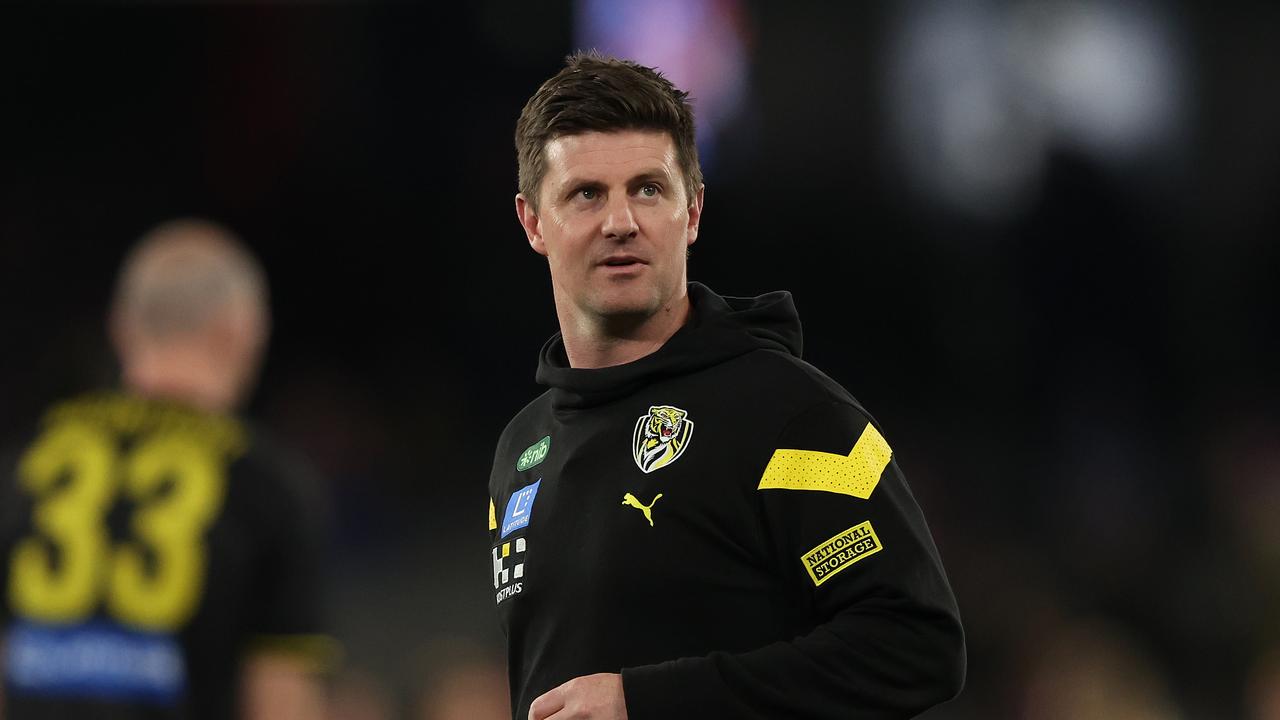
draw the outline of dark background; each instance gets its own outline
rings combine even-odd
[[[690,276],[727,295],[792,290],[806,327],[806,358],[850,389],[879,418],[930,521],[960,601],[969,638],[970,678],[965,694],[929,717],[1268,717],[1266,689],[1280,683],[1280,429],[1277,326],[1280,147],[1276,6],[1152,5],[1176,32],[1182,92],[1178,138],[1126,163],[1069,142],[1045,141],[1041,167],[1013,207],[992,215],[933,200],[903,175],[884,83],[900,7],[744,3],[751,94],[738,123],[720,131]],[[272,281],[275,337],[250,413],[308,454],[330,483],[336,533],[332,562],[336,629],[349,650],[333,717],[407,717],[421,710],[448,666],[498,653],[483,517],[492,445],[508,419],[541,390],[533,382],[537,348],[556,328],[545,261],[530,251],[514,216],[513,124],[524,101],[576,45],[570,3],[488,3],[453,5],[114,5],[0,8],[0,432],[13,436],[55,397],[116,381],[102,322],[116,267],[132,242],[161,219],[194,214],[226,222],[260,255]]]

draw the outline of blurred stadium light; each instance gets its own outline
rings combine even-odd
[[[1185,123],[1186,91],[1183,51],[1173,19],[1161,6],[1100,0],[1003,3],[966,0],[954,3],[903,3],[886,43],[885,109],[892,146],[891,162],[901,167],[909,186],[927,198],[972,215],[997,219],[1014,215],[1034,193],[1051,149],[1081,151],[1101,164],[1117,167],[1150,158],[1177,145]]]
[[[710,172],[715,163],[716,136],[743,108],[750,90],[748,74],[748,26],[745,8],[739,0],[651,0],[644,2],[629,0],[579,0],[575,7],[575,48],[596,49],[604,53],[634,60],[646,66],[656,67],[677,86],[690,91],[695,108],[700,161],[705,172]]]

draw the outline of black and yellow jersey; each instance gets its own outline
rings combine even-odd
[[[239,663],[247,654],[262,650],[301,654],[308,662],[327,663],[333,651],[332,641],[322,634],[320,600],[320,510],[315,483],[303,468],[237,420],[169,403],[109,391],[58,403],[44,415],[33,435],[0,471],[0,625],[7,720],[34,718],[229,718],[235,714]]]
[[[925,521],[883,431],[845,389],[800,359],[800,325],[790,295],[781,292],[750,299],[720,297],[702,285],[690,283],[691,319],[659,351],[629,364],[592,370],[570,368],[559,335],[543,348],[537,379],[551,388],[510,422],[498,444],[490,480],[490,555],[495,603],[506,635],[514,717],[524,718],[535,697],[573,678],[601,672],[621,673],[628,715],[633,720],[692,718],[903,718],[956,695],[965,675],[964,641],[957,606]]]

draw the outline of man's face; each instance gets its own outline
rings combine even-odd
[[[537,212],[524,196],[517,196],[517,212],[533,249],[548,258],[558,308],[571,308],[580,322],[626,317],[642,320],[653,315],[685,291],[687,249],[696,239],[702,204],[702,188],[691,197],[685,186],[674,141],[663,131],[629,130],[605,133],[595,132],[561,137],[547,143],[545,151],[547,169],[541,185]]]

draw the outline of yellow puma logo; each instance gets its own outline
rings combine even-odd
[[[623,498],[622,505],[633,507],[641,511],[652,527],[654,525],[651,513],[652,506],[663,496],[662,492],[657,494],[648,506],[642,504],[632,493],[626,493]]]

